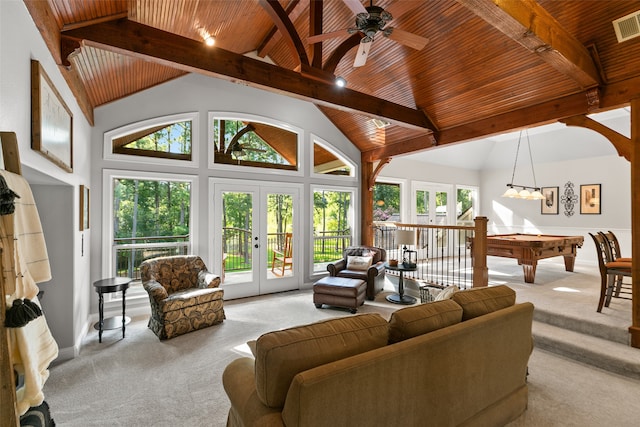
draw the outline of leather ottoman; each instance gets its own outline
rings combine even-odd
[[[321,279],[316,282],[313,287],[314,292],[313,301],[317,308],[321,308],[323,304],[339,307],[343,307],[348,309],[355,314],[358,307],[364,304],[367,286],[365,280],[329,276]]]

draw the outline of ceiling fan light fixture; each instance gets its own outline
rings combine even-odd
[[[343,77],[339,76],[337,78],[336,76],[335,82],[336,86],[340,87],[341,88],[346,86],[347,85],[347,81]]]

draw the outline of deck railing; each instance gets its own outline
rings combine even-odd
[[[402,250],[396,241],[396,230],[415,230],[417,238],[415,247],[410,247],[417,252],[417,270],[404,276],[410,279],[441,286],[456,285],[461,288],[487,286],[488,274],[486,264],[486,227],[487,221],[485,217],[477,217],[474,221],[474,226],[454,226],[411,224],[392,222],[376,222],[373,227],[374,237],[374,246],[383,247],[387,252],[387,259],[395,258],[402,261]],[[116,276],[125,276],[140,279],[139,267],[143,260],[159,256],[184,255],[191,253],[191,246],[188,235],[171,237],[126,238],[116,239],[112,248]],[[224,228],[223,251],[226,255],[224,270],[228,272],[248,270],[251,266],[252,248],[251,233],[247,230],[236,228]],[[336,231],[333,235],[327,231],[321,236],[314,236],[313,243],[314,263],[325,263],[340,259],[345,248],[352,244],[352,235],[347,231]],[[282,250],[284,239],[284,233],[270,233],[267,238],[269,268],[274,249]],[[475,237],[473,248],[468,243],[469,237]],[[395,274],[389,270],[388,274]]]

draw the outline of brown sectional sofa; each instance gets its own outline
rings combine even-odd
[[[254,358],[238,358],[227,366],[223,374],[223,385],[231,403],[227,426],[501,426],[519,417],[527,408],[528,390],[526,381],[527,365],[533,345],[531,332],[533,305],[529,303],[515,304],[515,292],[504,285],[457,292],[452,299],[403,308],[394,312],[388,322],[377,314],[364,314],[333,319],[264,334],[254,344]]]

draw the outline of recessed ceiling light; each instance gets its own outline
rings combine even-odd
[[[213,46],[215,43],[215,38],[212,36],[207,36],[205,39],[205,44],[208,46]]]
[[[335,84],[339,87],[345,87],[347,83],[345,79],[342,77],[337,77],[335,80]]]

